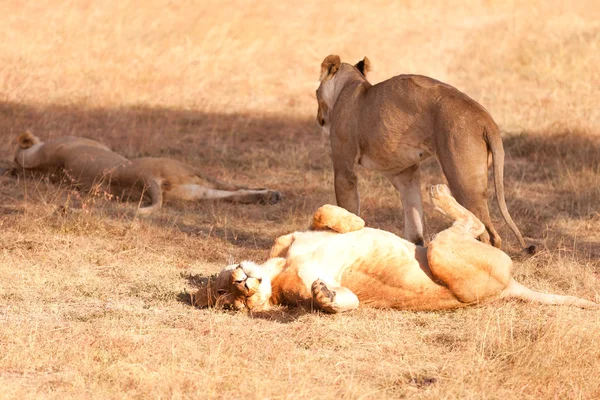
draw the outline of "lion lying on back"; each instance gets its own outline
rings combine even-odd
[[[161,209],[164,200],[174,199],[185,200],[223,199],[243,203],[262,203],[273,204],[281,200],[279,192],[266,189],[251,189],[227,183],[205,176],[197,168],[175,160],[166,158],[141,158],[129,160],[96,141],[78,137],[62,137],[43,142],[27,131],[18,137],[18,148],[15,155],[15,163],[21,168],[45,173],[65,179],[86,190],[98,188],[120,198],[139,199],[141,195],[150,199],[150,205],[140,208],[139,212],[145,214]]]
[[[260,266],[248,260],[228,267],[191,297],[195,306],[224,306],[236,309],[266,310],[275,305],[299,305],[332,313],[354,310],[361,303],[380,308],[419,310],[452,309],[496,300],[513,298],[542,304],[559,304],[598,309],[600,305],[580,298],[536,292],[516,282],[511,276],[512,262],[508,255],[498,249],[475,239],[485,230],[484,224],[454,199],[445,185],[436,185],[430,191],[431,201],[440,212],[454,220],[453,225],[436,236],[427,247],[418,246],[391,233],[377,229],[365,228],[363,220],[341,208],[329,205],[321,207],[314,216],[312,230],[288,234],[277,239],[271,251],[270,259]]]

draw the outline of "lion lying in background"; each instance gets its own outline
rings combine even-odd
[[[98,189],[120,198],[138,200],[143,196],[150,199],[150,205],[139,208],[139,213],[148,214],[161,208],[164,200],[174,199],[191,201],[210,199],[221,199],[244,203],[260,203],[273,204],[279,201],[281,197],[279,192],[266,189],[251,189],[223,182],[206,176],[193,166],[168,158],[140,158],[130,160],[118,154],[99,142],[89,139],[77,137],[61,137],[44,142],[27,131],[18,137],[18,147],[14,160],[19,168],[40,172],[66,180],[85,190]]]
[[[475,239],[486,229],[483,223],[454,199],[446,185],[436,185],[430,191],[431,199],[437,210],[454,220],[453,225],[436,236],[427,247],[418,246],[389,232],[365,227],[362,219],[339,207],[328,205],[322,207],[314,214],[312,230],[288,234],[277,239],[268,260],[261,266],[247,260],[228,267],[192,296],[192,302],[199,307],[224,306],[236,309],[266,310],[275,305],[299,305],[332,313],[354,310],[361,303],[375,307],[414,310],[431,310],[452,309],[502,299],[518,299],[533,303],[556,304],[598,309],[600,305],[580,298],[536,292],[516,282],[511,276],[512,262],[508,255],[498,249]]]

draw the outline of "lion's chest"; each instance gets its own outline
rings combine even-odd
[[[288,267],[272,281],[272,299],[274,304],[283,304],[293,306],[304,305],[302,304],[308,301],[312,298],[311,293],[306,284],[300,276],[296,267]]]

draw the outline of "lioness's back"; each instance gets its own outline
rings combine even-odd
[[[458,100],[468,107],[475,107],[480,110],[486,111],[481,105],[466,94],[453,86],[442,82],[427,76],[411,74],[401,74],[377,85],[389,84],[393,86],[397,96],[401,94],[407,97],[407,101],[414,102],[425,101],[432,104],[443,102],[448,99]]]
[[[52,139],[44,143],[47,147],[53,151],[70,151],[73,149],[81,147],[88,147],[105,150],[106,151],[113,151],[105,145],[95,140],[82,137],[67,136],[65,137],[60,137]]]

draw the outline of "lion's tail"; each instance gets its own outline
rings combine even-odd
[[[23,133],[22,133],[18,136],[17,141],[21,149],[27,149],[41,142],[39,138],[28,131],[27,131]]]
[[[313,220],[310,229],[313,230],[332,230],[339,233],[346,233],[359,230],[364,228],[365,224],[364,220],[356,215],[340,207],[328,204],[326,204],[318,209],[313,216]]]
[[[562,305],[578,307],[586,309],[600,309],[600,304],[573,296],[569,296],[543,293],[532,290],[512,279],[504,290],[500,297],[508,299],[513,298],[532,303],[546,304],[551,305]]]
[[[497,201],[502,215],[509,227],[512,231],[519,242],[524,251],[530,254],[535,253],[536,249],[535,245],[527,246],[520,232],[509,213],[506,205],[503,182],[504,168],[504,158],[505,156],[501,136],[498,128],[494,123],[491,126],[485,129],[484,137],[491,152],[493,163],[494,181]]]

